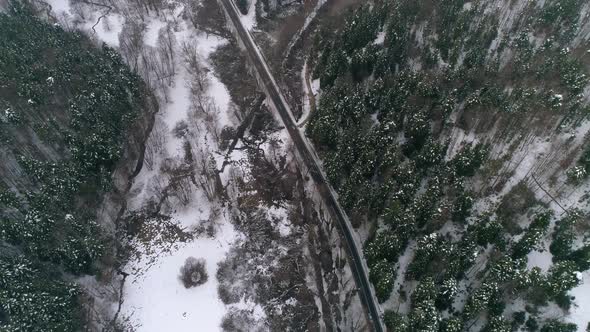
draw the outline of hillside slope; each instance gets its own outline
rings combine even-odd
[[[114,240],[117,216],[125,203],[122,199],[137,168],[141,167],[145,139],[156,108],[139,78],[128,69],[117,53],[107,47],[98,48],[86,37],[76,32],[66,32],[60,26],[47,23],[35,16],[31,7],[19,2],[12,2],[5,13],[0,13],[0,175],[0,317],[0,329],[6,330],[49,331],[75,331],[83,329],[85,323],[80,303],[85,300],[79,287],[72,282],[75,277],[98,273],[115,267],[117,250]]]
[[[339,198],[365,241],[365,257],[371,269],[371,277],[392,331],[431,331],[536,329],[541,326],[543,331],[585,330],[588,320],[586,285],[590,263],[588,188],[589,154],[587,144],[589,124],[590,5],[583,1],[452,1],[378,1],[360,6],[346,16],[344,26],[334,25],[335,19],[323,18],[306,61],[321,86],[317,110],[313,111],[305,130],[322,154],[325,170],[339,193]],[[560,322],[563,317],[579,326]]]

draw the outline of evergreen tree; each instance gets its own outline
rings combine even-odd
[[[504,317],[500,316],[492,316],[489,320],[487,325],[483,330],[483,331],[488,332],[510,332],[512,331],[510,322],[505,319]]]
[[[396,233],[390,232],[381,232],[364,248],[365,256],[369,264],[385,259],[392,263],[396,262],[401,250],[402,244],[399,238]]]
[[[576,332],[577,328],[576,324],[571,323],[567,323],[561,322],[557,320],[550,320],[542,327],[540,331],[543,332]]]
[[[48,282],[46,275],[33,265],[30,261],[23,257],[16,257],[8,258],[0,255],[0,299],[0,311],[4,316],[0,323],[0,330],[5,331],[77,331],[82,330],[81,322],[82,314],[78,304],[79,289],[75,285],[59,281]]]
[[[462,224],[466,222],[466,219],[470,216],[472,207],[473,207],[474,200],[471,193],[467,191],[461,191],[461,192],[456,199],[453,208],[452,221]]]
[[[442,332],[459,332],[463,331],[463,323],[460,318],[455,317],[451,317],[449,318],[443,319],[440,324],[440,328],[439,331]]]
[[[412,295],[412,310],[409,316],[409,325],[411,331],[421,331],[425,332],[430,331],[437,331],[440,323],[440,316],[435,306],[436,293],[436,289],[432,278],[426,278],[421,281]]]
[[[590,267],[590,244],[587,244],[581,248],[572,252],[568,257],[569,260],[573,261],[576,265],[578,270],[581,271],[585,271],[589,269]]]
[[[402,315],[396,312],[389,310],[385,311],[383,319],[388,331],[393,332],[408,332],[408,323],[406,318]]]
[[[580,274],[575,263],[571,261],[562,261],[556,263],[549,269],[547,282],[546,289],[548,293],[554,296],[566,292],[571,289],[579,285],[581,281]]]
[[[473,318],[479,313],[485,309],[487,309],[489,305],[493,299],[499,292],[499,288],[497,283],[492,281],[485,281],[479,288],[475,290],[469,298],[465,306],[463,313],[465,321]]]
[[[581,216],[579,211],[573,211],[567,215],[567,216],[556,222],[553,234],[552,235],[553,240],[549,248],[551,253],[553,254],[554,260],[564,260],[571,252],[574,239],[574,227],[580,218]]]
[[[382,259],[369,266],[370,271],[369,276],[370,281],[375,285],[375,290],[377,298],[380,302],[384,302],[389,298],[393,288],[396,276],[396,272],[393,264],[384,259]]]
[[[545,212],[543,213],[537,214],[532,222],[521,239],[516,243],[512,249],[512,254],[513,258],[521,258],[525,256],[536,246],[539,241],[547,232],[550,221],[552,214],[549,212]]]
[[[436,305],[439,310],[442,310],[450,308],[458,292],[458,284],[457,280],[453,278],[449,278],[444,280],[440,286],[440,287],[436,302]]]
[[[468,144],[453,158],[452,162],[455,166],[456,171],[457,175],[469,177],[474,175],[476,171],[482,164],[487,156],[488,152],[488,148],[482,144],[478,144],[474,146],[472,144]]]

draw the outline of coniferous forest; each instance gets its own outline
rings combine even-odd
[[[105,46],[97,47],[81,33],[64,31],[58,24],[50,24],[35,16],[30,7],[16,1],[9,6],[9,11],[0,15],[0,154],[2,161],[0,188],[0,320],[2,331],[77,331],[83,329],[80,289],[71,281],[79,275],[98,273],[98,268],[113,261],[113,233],[97,223],[97,208],[104,194],[113,189],[111,175],[123,153],[123,143],[130,127],[145,105],[143,83],[123,62],[117,52]]]
[[[504,196],[499,195],[511,174],[502,174],[502,165],[510,161],[520,139],[549,130],[566,132],[586,118],[590,109],[584,90],[588,85],[589,62],[584,43],[576,43],[583,0],[548,1],[541,7],[528,1],[504,32],[506,21],[499,7],[482,1],[402,1],[377,1],[350,11],[341,26],[327,23],[318,28],[310,54],[314,79],[320,79],[322,92],[316,112],[312,112],[306,133],[320,151],[329,180],[337,189],[340,201],[357,227],[371,230],[364,251],[377,297],[381,303],[402,303],[385,313],[385,323],[391,331],[461,331],[481,327],[483,331],[512,331],[521,328],[533,331],[577,331],[575,324],[540,318],[543,308],[554,304],[567,311],[573,303],[568,291],[580,284],[579,275],[590,267],[590,245],[580,245],[579,239],[587,237],[588,218],[585,200],[564,212],[536,199],[529,186],[521,181]],[[574,187],[584,182],[590,169],[587,156],[590,150],[585,146],[560,169],[567,184]],[[527,254],[540,247],[542,239],[550,237],[553,265],[544,273],[538,268],[527,269]],[[471,141],[459,146],[455,141],[457,131],[472,133]],[[508,303],[524,303],[520,309],[506,308]],[[501,152],[493,146],[509,142]],[[483,205],[487,198],[496,204]],[[377,42],[379,35],[384,35],[384,42]]]

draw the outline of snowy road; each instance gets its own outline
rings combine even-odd
[[[349,220],[344,211],[337,200],[337,196],[334,190],[329,184],[320,166],[321,164],[316,155],[313,148],[303,136],[297,127],[296,122],[288,105],[271,73],[266,61],[257,47],[250,34],[245,28],[235,5],[231,0],[219,0],[224,8],[234,27],[237,36],[246,49],[248,57],[255,69],[262,86],[286,128],[301,158],[308,169],[323,199],[331,214],[335,218],[343,236],[352,264],[351,268],[361,295],[362,300],[366,307],[375,330],[380,332],[384,330],[380,312],[375,295],[368,279],[368,269],[360,251],[361,246],[357,241]]]

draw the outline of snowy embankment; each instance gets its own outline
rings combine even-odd
[[[245,28],[251,31],[253,30],[256,25],[256,6],[257,0],[252,0],[249,2],[249,6],[248,11],[246,15],[242,15],[241,19],[243,24]]]
[[[220,170],[223,159],[216,154],[219,130],[224,126],[233,124],[234,116],[230,109],[231,100],[227,89],[215,75],[207,60],[212,51],[227,41],[218,37],[201,33],[185,20],[179,19],[185,7],[181,4],[169,0],[169,6],[158,13],[139,12],[131,3],[118,3],[116,8],[79,4],[71,7],[67,0],[49,0],[54,15],[63,27],[79,29],[118,50],[128,23],[137,23],[140,18],[128,14],[135,9],[134,15],[141,15],[144,55],[162,53],[162,46],[169,46],[171,74],[165,87],[156,93],[160,101],[160,108],[153,131],[148,140],[145,165],[132,186],[128,203],[128,217],[149,215],[145,212],[157,204],[157,215],[166,214],[165,218],[145,217],[139,235],[131,240],[130,249],[133,254],[121,271],[129,274],[124,284],[121,309],[117,314],[121,323],[138,331],[219,331],[222,318],[228,309],[219,298],[217,292],[218,282],[216,276],[218,265],[225,257],[237,235],[230,221],[230,211],[210,192],[212,178],[201,179],[212,159],[218,164],[213,166]],[[179,280],[179,270],[188,257],[203,258],[206,262],[208,281],[203,285],[187,289]],[[201,77],[196,78],[187,61],[189,56],[199,60]],[[184,180],[175,182],[179,172],[186,169],[190,171]],[[201,95],[195,96],[196,79],[201,87]],[[187,158],[197,159],[189,168]],[[113,303],[113,312],[118,311],[118,304]]]

